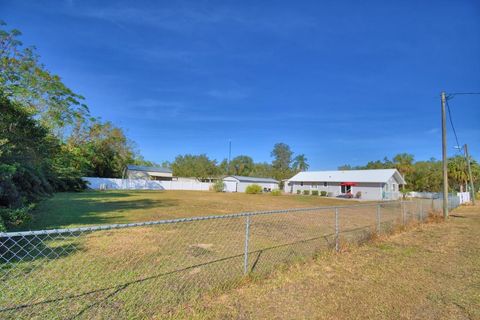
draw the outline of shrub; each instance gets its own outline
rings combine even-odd
[[[303,190],[303,194],[305,195],[309,195],[310,193],[310,191],[308,190]]]
[[[4,223],[3,220],[2,216],[0,214],[0,232],[5,232],[7,231]]]
[[[322,196],[327,196],[327,191],[321,191],[320,194]]]
[[[218,180],[212,185],[211,190],[215,192],[223,192],[225,187],[225,183],[221,180]]]
[[[277,189],[273,189],[275,190],[271,190],[273,191],[271,192],[272,196],[280,196],[281,194],[281,190]]]
[[[30,205],[19,208],[14,209],[8,208],[0,208],[0,228],[7,228],[13,226],[17,226],[27,222],[31,220],[32,216],[30,212],[34,207],[34,204],[30,204]]]
[[[297,194],[300,195],[301,194],[301,190],[297,190]]]
[[[248,185],[245,192],[248,194],[258,194],[262,193],[263,190],[261,186],[256,184],[251,184],[253,185]]]
[[[319,191],[317,190],[313,190],[311,193],[312,196],[318,196],[319,195]]]

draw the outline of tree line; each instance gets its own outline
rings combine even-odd
[[[84,101],[84,97],[70,89],[64,84],[59,76],[51,73],[41,61],[35,47],[26,47],[19,39],[22,33],[16,29],[8,30],[5,23],[0,21],[0,230],[25,222],[30,216],[29,211],[37,201],[58,191],[78,191],[85,188],[85,184],[81,177],[88,176],[117,178],[122,177],[127,164],[152,166],[157,164],[144,159],[122,129],[112,123],[93,116]],[[246,175],[254,175],[262,177],[288,178],[292,172],[309,168],[304,155],[299,155],[293,158],[293,153],[288,145],[279,142],[272,151],[273,163],[255,163],[250,156],[237,156],[229,163],[226,159],[220,162],[210,159],[205,155],[178,155],[173,162],[164,164],[174,169],[174,175],[203,178],[227,174]]]
[[[344,165],[337,168],[341,170],[366,169],[385,169],[396,168],[404,177],[407,183],[405,190],[434,192],[438,192],[442,191],[443,181],[442,161],[432,158],[426,161],[415,161],[414,156],[407,153],[403,153],[395,155],[391,160],[386,157],[382,160],[371,161],[364,165],[358,166]],[[467,191],[469,182],[466,158],[462,155],[458,155],[448,158],[448,178],[450,191]],[[472,158],[470,158],[472,172],[475,189],[478,190],[480,186],[480,165]]]
[[[120,177],[127,164],[148,164],[136,150],[134,143],[128,139],[122,129],[109,122],[93,117],[84,102],[84,97],[74,92],[64,84],[59,76],[52,73],[39,60],[39,56],[34,47],[25,47],[19,39],[21,33],[17,30],[7,30],[6,24],[0,21],[0,229],[4,228],[4,223],[12,227],[28,218],[32,204],[56,191],[75,191],[85,188],[81,176]]]
[[[271,152],[272,162],[254,162],[253,158],[247,155],[240,155],[233,158],[230,162],[225,158],[220,162],[214,159],[210,159],[206,154],[194,155],[189,154],[177,156],[173,162],[164,162],[162,166],[172,169],[174,176],[187,177],[194,177],[199,179],[203,179],[228,175],[249,176],[274,178],[278,180],[289,178],[297,172],[308,170],[309,166],[308,161],[304,154],[299,154],[295,156],[289,145],[282,143],[276,143]]]

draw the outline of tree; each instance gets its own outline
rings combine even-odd
[[[338,167],[338,170],[352,170],[355,169],[351,167],[353,166],[346,164],[344,165],[342,165]]]
[[[252,158],[248,156],[242,155],[235,157],[230,163],[230,169],[235,175],[244,176],[249,176],[253,172],[254,166],[254,162]]]
[[[449,185],[451,189],[462,191],[467,190],[467,186],[469,178],[467,165],[465,157],[459,155],[452,158],[449,158],[448,163],[448,173]]]
[[[292,161],[292,157],[293,153],[288,145],[284,143],[276,143],[271,153],[271,155],[274,159],[272,163],[272,165],[275,169],[283,171],[289,169]]]
[[[39,116],[42,125],[55,130],[58,134],[66,125],[72,125],[76,119],[85,117],[89,114],[87,106],[81,102],[84,98],[71,90],[63,83],[58,75],[51,74],[39,60],[35,47],[23,47],[23,43],[17,39],[22,33],[15,29],[8,31],[1,28],[0,33],[0,85],[5,96],[19,103],[18,106],[25,109],[30,115]],[[0,27],[4,27],[5,23],[0,20]]]
[[[270,155],[275,159],[272,162],[272,166],[274,170],[273,175],[276,179],[280,180],[291,177],[293,173],[290,167],[292,161],[292,157],[293,153],[288,145],[284,143],[276,143]]]
[[[200,179],[204,179],[214,177],[219,174],[216,164],[216,160],[210,160],[207,155],[203,154],[197,155],[186,154],[177,156],[172,164],[173,173],[175,176],[186,177],[194,177]]]
[[[309,165],[307,162],[308,159],[306,158],[304,154],[299,154],[294,158],[292,166],[295,171],[304,171],[308,170],[309,166]]]
[[[255,163],[254,166],[253,170],[251,175],[257,177],[270,178],[275,176],[274,171],[274,169],[271,164],[264,162],[260,163]]]

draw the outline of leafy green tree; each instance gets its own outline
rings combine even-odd
[[[47,129],[40,125],[21,107],[4,96],[0,94],[0,207],[17,208],[25,205],[30,201],[35,201],[53,192],[56,181],[54,171],[52,167],[52,155],[58,151],[59,145],[58,140],[51,135]]]
[[[209,159],[207,155],[203,154],[197,155],[186,154],[177,156],[172,164],[173,173],[175,176],[186,177],[194,177],[200,179],[204,179],[218,176],[219,174],[215,160]]]
[[[270,155],[275,159],[272,162],[272,166],[274,170],[273,175],[276,179],[280,180],[291,177],[293,175],[293,171],[290,166],[292,162],[292,157],[293,153],[288,145],[284,143],[276,143]]]
[[[294,170],[297,171],[304,171],[308,170],[309,166],[310,165],[306,162],[308,161],[304,154],[299,154],[293,159],[293,163],[292,165]]]
[[[17,102],[19,107],[23,108],[31,115],[38,116],[44,126],[53,129],[58,133],[66,126],[74,123],[76,119],[88,116],[88,108],[82,103],[83,97],[75,93],[62,82],[60,77],[49,72],[44,65],[39,62],[39,56],[36,52],[35,47],[24,47],[19,38],[21,32],[15,29],[9,31],[5,29],[5,23],[0,20],[0,85],[4,95]]]
[[[252,158],[248,156],[242,155],[235,157],[230,163],[230,170],[234,172],[233,173],[234,175],[245,176],[249,176],[253,172],[254,166],[254,162]]]
[[[450,189],[451,188],[455,190],[463,191],[467,190],[467,186],[469,178],[468,173],[467,163],[465,157],[459,155],[452,158],[449,158],[448,163],[448,175]]]
[[[251,176],[267,178],[270,178],[275,176],[274,171],[275,171],[271,164],[264,162],[260,163],[255,163],[254,166]]]

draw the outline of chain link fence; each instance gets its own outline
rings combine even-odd
[[[175,315],[181,307],[205,293],[224,290],[236,285],[248,274],[262,274],[270,272],[282,265],[310,257],[324,250],[338,250],[348,242],[360,243],[373,235],[391,232],[395,227],[425,220],[428,216],[441,209],[441,200],[421,200],[345,206],[269,211],[157,221],[153,222],[56,230],[0,233],[0,319],[86,319],[163,318]]]

